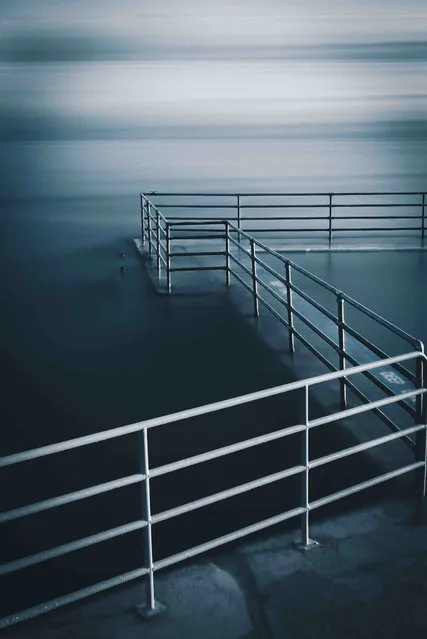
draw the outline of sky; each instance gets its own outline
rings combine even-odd
[[[98,177],[113,170],[99,144],[109,142],[107,154],[117,152],[117,187],[121,193],[140,181],[184,180],[190,171],[197,182],[197,167],[190,156],[199,155],[200,178],[232,179],[234,170],[221,171],[221,160],[233,155],[236,181],[242,181],[248,172],[252,180],[258,159],[251,148],[252,165],[248,160],[247,145],[257,139],[260,158],[270,157],[272,141],[283,141],[274,161],[283,161],[283,178],[291,169],[287,162],[289,151],[304,159],[301,144],[312,141],[335,142],[331,158],[347,139],[346,170],[351,171],[351,148],[359,140],[417,141],[426,139],[427,4],[422,0],[262,0],[179,0],[124,0],[120,3],[110,0],[2,0],[0,11],[0,133],[13,164],[5,170],[4,190],[46,194],[50,191],[35,184],[47,180],[49,165],[54,165],[53,192],[69,193],[84,183],[86,191],[102,192],[112,180]],[[88,143],[94,174],[79,173],[79,163],[87,167]],[[25,183],[10,176],[18,164],[24,166]],[[338,177],[339,162],[331,165],[329,178]],[[324,150],[316,149],[320,172]],[[61,172],[76,175],[74,181],[61,177]],[[269,169],[279,178],[276,165]]]

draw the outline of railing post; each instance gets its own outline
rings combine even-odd
[[[168,293],[171,293],[172,284],[171,277],[171,262],[170,239],[170,227],[168,223],[166,223],[166,260],[167,268],[166,266],[167,282],[167,289]]]
[[[289,350],[291,353],[295,352],[294,323],[293,314],[293,301],[291,272],[291,266],[289,262],[286,262],[286,269],[287,291],[287,307],[288,321],[289,343]]]
[[[259,316],[259,308],[258,289],[257,274],[256,253],[256,249],[254,239],[250,239],[251,252],[252,274],[252,287],[253,291],[254,311],[255,316]]]
[[[230,285],[230,238],[229,223],[227,220],[225,223],[225,241],[226,263],[226,284],[228,288]]]
[[[143,517],[147,524],[144,528],[144,539],[145,565],[148,571],[145,578],[146,592],[146,602],[137,606],[138,613],[145,618],[149,618],[157,614],[163,610],[164,606],[155,600],[154,585],[153,551],[152,546],[151,500],[150,489],[150,476],[147,427],[143,429],[139,434],[140,442],[140,465],[141,473],[146,477],[143,481],[142,500]]]
[[[422,499],[425,499],[426,495],[427,463],[427,434],[426,429],[416,432],[416,442],[415,451],[416,461],[424,462],[424,466],[417,471],[416,482],[416,489]],[[416,398],[416,418],[417,424],[427,424],[427,404],[425,395],[418,395]],[[416,388],[424,388],[424,375],[425,361],[422,357],[418,357],[416,361]]]
[[[332,238],[332,202],[333,194],[331,193],[327,195],[329,195],[329,218],[328,223],[329,221],[328,232],[328,236],[329,244],[331,244]]]
[[[309,437],[309,388],[306,384],[300,391],[301,413],[301,423],[305,426],[305,430],[302,434],[302,439],[301,464],[305,469],[302,475],[301,490],[301,505],[304,510],[301,521],[301,533],[302,537],[300,547],[306,551],[318,545],[318,543],[310,538],[310,504],[309,481],[310,460]]]
[[[425,232],[425,193],[423,193],[422,196],[422,219],[421,234],[422,240],[424,240]]]
[[[340,370],[344,370],[346,368],[345,345],[345,322],[344,299],[341,292],[337,294],[338,311],[338,332],[339,354]],[[344,410],[347,406],[347,386],[345,377],[340,377],[340,397],[341,409]]]
[[[237,195],[237,226],[240,232],[241,226],[241,212],[240,199],[240,195]],[[239,232],[238,231],[237,237],[238,235],[238,241],[240,244],[241,238],[241,236]]]
[[[140,194],[140,204],[141,224],[141,243],[143,247],[145,243],[145,227],[144,210],[145,206],[142,194]]]
[[[149,201],[147,201],[147,219],[148,225],[147,223],[148,229],[148,238],[149,252],[151,256],[152,250],[152,239],[151,235],[152,231],[151,226],[151,206]]]
[[[157,257],[157,269],[159,273],[161,268],[160,249],[160,218],[158,210],[156,213],[156,243],[157,253],[156,251]]]

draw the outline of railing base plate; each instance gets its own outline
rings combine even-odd
[[[318,547],[320,546],[320,543],[315,540],[311,539],[308,539],[308,544],[298,543],[296,547],[300,550],[308,551]]]
[[[148,620],[160,614],[166,610],[166,606],[160,602],[156,600],[155,603],[154,609],[148,607],[146,603],[135,606],[136,611],[139,616],[146,620]]]

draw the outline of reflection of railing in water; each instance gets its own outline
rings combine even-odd
[[[138,439],[140,473],[0,513],[0,524],[8,522],[134,484],[141,484],[141,517],[132,522],[25,557],[0,565],[0,575],[6,575],[141,529],[145,548],[144,566],[50,601],[40,603],[32,608],[18,612],[0,620],[0,628],[6,627],[133,580],[144,577],[146,581],[146,601],[139,609],[144,616],[152,616],[163,608],[155,599],[154,575],[157,571],[294,517],[301,517],[302,546],[307,548],[316,543],[310,539],[310,512],[320,507],[413,471],[417,472],[417,488],[423,499],[426,491],[426,402],[422,400],[426,390],[422,378],[426,356],[419,351],[404,355],[299,381],[161,417],[156,418],[0,458],[0,468],[6,467],[117,438],[134,434]],[[301,395],[301,418],[299,424],[203,453],[155,468],[150,467],[149,444],[149,431],[154,428],[287,393],[298,390]],[[299,506],[158,561],[153,555],[152,530],[157,524],[203,507],[281,480],[294,475],[301,475],[301,490]],[[152,514],[150,482],[162,476],[289,436],[295,434],[302,434],[302,456],[299,464],[162,512]],[[404,395],[396,395],[314,419],[309,418],[309,388],[333,380],[339,380],[410,360],[417,361],[420,386]],[[416,423],[411,427],[314,459],[310,459],[310,430],[315,428],[370,411],[399,401],[403,398],[417,398]],[[406,465],[312,501],[309,489],[310,470],[387,443],[416,433],[415,462]]]
[[[236,224],[238,228],[252,234],[269,233],[279,238],[281,232],[294,233],[309,233],[326,237],[331,245],[337,234],[341,237],[347,233],[361,233],[372,232],[393,233],[397,231],[414,232],[423,240],[427,229],[426,216],[426,192],[421,192],[297,193],[161,193],[153,192],[148,194],[153,204],[157,206],[163,211],[168,210],[168,221],[176,219],[198,221],[220,217]],[[363,220],[364,225],[353,225]],[[389,209],[398,210],[390,214]],[[283,216],[282,211],[291,213]],[[379,215],[378,211],[388,213]]]

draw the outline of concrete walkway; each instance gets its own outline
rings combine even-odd
[[[317,522],[312,527],[312,535],[321,545],[310,551],[301,551],[296,545],[298,533],[279,530],[270,535],[250,539],[238,546],[224,548],[197,561],[190,562],[158,575],[156,595],[166,606],[166,611],[146,622],[136,614],[134,607],[142,601],[144,589],[139,583],[126,586],[5,631],[2,635],[8,639],[193,639],[308,639],[338,637],[353,639],[400,639],[404,637],[423,639],[427,631],[427,524],[409,501],[392,500]]]

